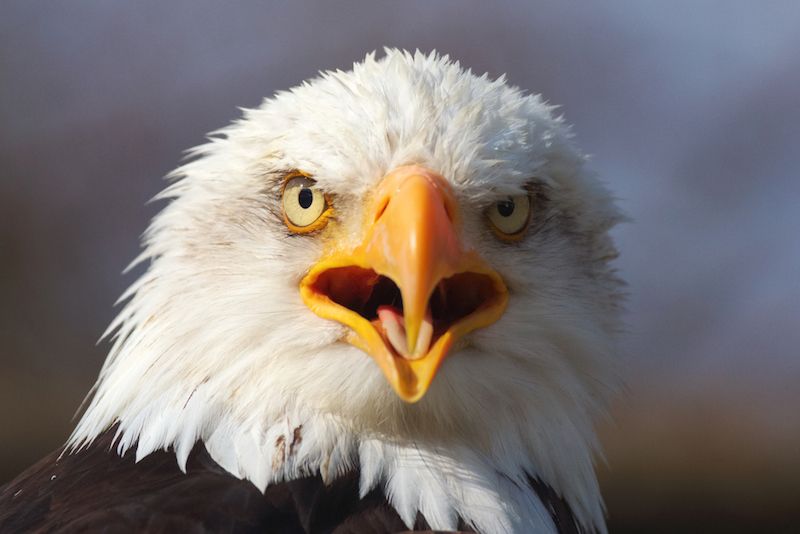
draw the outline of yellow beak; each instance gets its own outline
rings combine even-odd
[[[455,341],[472,330],[487,326],[501,317],[507,304],[508,292],[500,276],[473,251],[465,251],[458,236],[460,217],[458,207],[447,182],[437,174],[420,166],[403,166],[386,175],[379,185],[367,212],[364,240],[354,250],[334,252],[313,266],[300,283],[301,296],[308,307],[319,316],[339,322],[351,328],[346,340],[373,357],[396,392],[406,402],[416,402],[425,394],[442,362]]]

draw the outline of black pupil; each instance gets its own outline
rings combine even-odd
[[[312,205],[313,201],[313,194],[310,188],[302,188],[299,193],[298,198],[299,205],[304,209],[308,209]]]
[[[504,217],[510,217],[514,211],[515,206],[513,200],[508,200],[506,201],[502,201],[497,204],[497,209],[499,214]]]

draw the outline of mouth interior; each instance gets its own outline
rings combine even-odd
[[[399,287],[389,278],[366,268],[349,266],[330,269],[320,274],[311,287],[316,293],[328,297],[331,301],[352,311],[371,322],[395,355],[413,359],[401,346],[397,339],[397,327],[390,323],[400,324],[403,340],[405,336],[403,318],[403,301]],[[492,279],[488,275],[472,272],[463,272],[441,280],[429,297],[426,318],[432,327],[430,338],[418,343],[417,357],[422,357],[441,335],[457,323],[491,304],[498,294]]]

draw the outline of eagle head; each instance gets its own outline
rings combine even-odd
[[[488,531],[498,525],[526,532],[525,503],[497,478],[539,477],[565,497],[583,524],[602,528],[602,508],[591,461],[596,445],[593,423],[617,385],[613,341],[619,326],[619,282],[608,262],[617,255],[607,231],[620,219],[608,192],[587,169],[567,125],[541,97],[463,69],[446,56],[389,50],[378,60],[371,54],[349,71],[330,72],[267,100],[190,152],[193,159],[169,175],[172,182],[157,198],[170,201],[143,235],[145,271],[121,298],[127,303],[109,328],[114,341],[89,405],[70,442],[77,449],[116,423],[120,453],[135,447],[138,459],[157,449],[173,448],[182,464],[198,439],[225,469],[262,487],[306,473],[333,478],[359,465],[363,492],[382,484],[403,518],[422,512],[434,528],[451,527],[457,515]],[[466,488],[505,511],[480,516]]]

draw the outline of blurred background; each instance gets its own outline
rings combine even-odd
[[[507,74],[510,81],[561,105],[580,142],[633,221],[614,232],[622,252],[618,267],[631,286],[624,349],[629,388],[601,429],[608,465],[599,467],[612,532],[798,532],[800,525],[800,145],[800,4],[794,2],[650,1],[561,3],[458,1],[215,2],[150,0],[131,3],[4,1],[0,21],[0,485],[65,440],[73,424],[71,418],[96,377],[108,346],[95,342],[115,314],[112,304],[134,277],[119,272],[137,254],[139,236],[159,206],[144,204],[165,185],[160,178],[177,165],[185,149],[203,142],[204,134],[238,117],[237,106],[253,107],[276,90],[290,87],[326,68],[344,68],[383,45],[447,52],[480,73]]]

